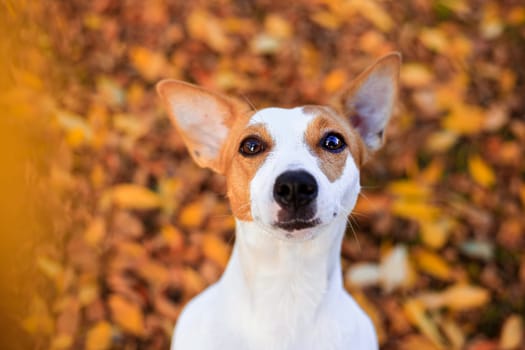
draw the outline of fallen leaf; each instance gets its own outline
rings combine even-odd
[[[189,204],[183,208],[179,217],[179,221],[182,226],[189,228],[196,228],[200,227],[203,223],[207,215],[207,211],[203,202],[203,201],[198,200]]]
[[[166,66],[166,61],[163,55],[157,52],[152,51],[146,47],[136,46],[129,49],[131,50],[129,52],[131,62],[136,70],[148,81],[153,81],[160,78],[164,71]]]
[[[88,330],[86,335],[86,339],[85,350],[106,350],[111,348],[112,342],[112,329],[111,324],[106,321],[100,321]]]
[[[418,328],[421,332],[423,334],[431,340],[434,345],[440,349],[444,348],[443,343],[444,343],[437,326],[435,323],[427,314],[423,303],[415,299],[409,299],[404,303],[403,308],[404,312],[411,324]]]
[[[434,220],[419,220],[421,231],[421,239],[424,244],[429,247],[433,249],[438,249],[443,247],[446,243],[451,232],[455,225],[453,220],[445,217],[441,217]]]
[[[478,155],[472,155],[468,160],[468,164],[469,172],[473,179],[480,185],[484,187],[491,187],[495,182],[495,176],[493,171],[491,167]]]
[[[207,11],[201,10],[193,10],[187,18],[186,24],[190,37],[199,40],[203,42],[216,51],[223,53],[229,51],[233,45],[224,30],[219,19]]]
[[[435,277],[444,280],[448,280],[451,276],[451,269],[446,261],[437,254],[427,250],[417,249],[412,255],[415,259],[419,268],[424,272]]]
[[[108,304],[114,321],[125,331],[138,336],[142,336],[144,333],[144,323],[142,311],[139,306],[125,299],[121,296],[117,294],[111,294],[108,300]]]
[[[419,298],[428,308],[433,309],[444,307],[447,307],[453,310],[460,311],[473,309],[481,307],[487,304],[490,300],[490,295],[489,291],[483,288],[464,284],[456,284],[439,293],[427,293],[420,296]]]
[[[86,230],[84,234],[84,238],[87,243],[93,247],[97,245],[104,237],[106,230],[105,220],[100,217],[96,217],[98,218],[93,219],[91,223]]]
[[[353,265],[346,271],[345,276],[345,282],[352,286],[356,286],[362,288],[370,286],[377,285],[380,281],[381,276],[380,269],[378,264],[368,263],[359,263],[354,265]]]
[[[333,93],[341,88],[348,79],[348,78],[345,71],[341,69],[335,69],[330,72],[325,78],[323,82],[323,88],[329,93]]]
[[[228,245],[222,240],[214,235],[208,234],[203,237],[203,245],[202,249],[205,256],[216,263],[223,269],[225,268],[229,259],[230,254]]]
[[[405,86],[412,88],[421,88],[430,85],[434,78],[433,75],[426,65],[418,63],[405,63],[401,68],[400,77],[401,83]]]
[[[499,344],[501,350],[508,350],[519,349],[524,343],[524,330],[523,319],[518,315],[510,315],[505,321],[502,328]]]
[[[146,188],[135,184],[120,184],[112,188],[111,195],[113,202],[120,207],[126,209],[136,209],[143,210],[154,209],[160,207],[162,203],[161,198],[157,194]]]

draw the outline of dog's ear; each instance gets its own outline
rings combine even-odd
[[[222,148],[237,115],[249,111],[250,108],[235,99],[215,93],[185,82],[174,80],[163,80],[157,84],[157,91],[167,109],[172,121],[187,147],[193,159],[199,166],[209,168],[216,172],[221,173],[225,171],[223,162],[221,158]]]
[[[367,146],[372,150],[376,150],[382,146],[384,130],[392,114],[397,95],[399,71],[401,62],[401,54],[394,52],[382,57],[358,76],[342,94],[342,98],[343,110],[353,127],[359,132]]]

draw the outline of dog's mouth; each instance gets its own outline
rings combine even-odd
[[[314,227],[320,224],[320,220],[318,218],[316,219],[305,220],[297,218],[295,219],[284,221],[278,221],[274,223],[274,226],[289,232],[294,231],[310,228]]]

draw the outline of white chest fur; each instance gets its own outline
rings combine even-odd
[[[176,329],[172,350],[200,349],[246,349],[253,350],[266,349],[285,350],[302,349],[377,349],[377,343],[371,322],[345,291],[342,286],[339,258],[340,245],[345,226],[345,218],[340,218],[320,229],[325,230],[314,239],[300,243],[275,240],[254,222],[237,222],[237,241],[227,269],[219,282],[194,299],[184,310]]]

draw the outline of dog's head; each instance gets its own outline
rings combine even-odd
[[[372,152],[383,144],[383,131],[392,113],[396,95],[400,60],[399,54],[395,53],[383,57],[357,77],[343,92],[336,107],[316,106],[304,106],[291,109],[269,108],[255,111],[239,100],[221,95],[181,81],[167,80],[160,82],[157,88],[176,128],[187,146],[192,157],[200,166],[209,168],[227,177],[228,194],[234,216],[240,221],[254,221],[266,231],[282,239],[301,240],[312,238],[317,230],[311,228],[328,224],[340,216],[346,217],[354,206],[360,189],[359,178],[359,169]]]

